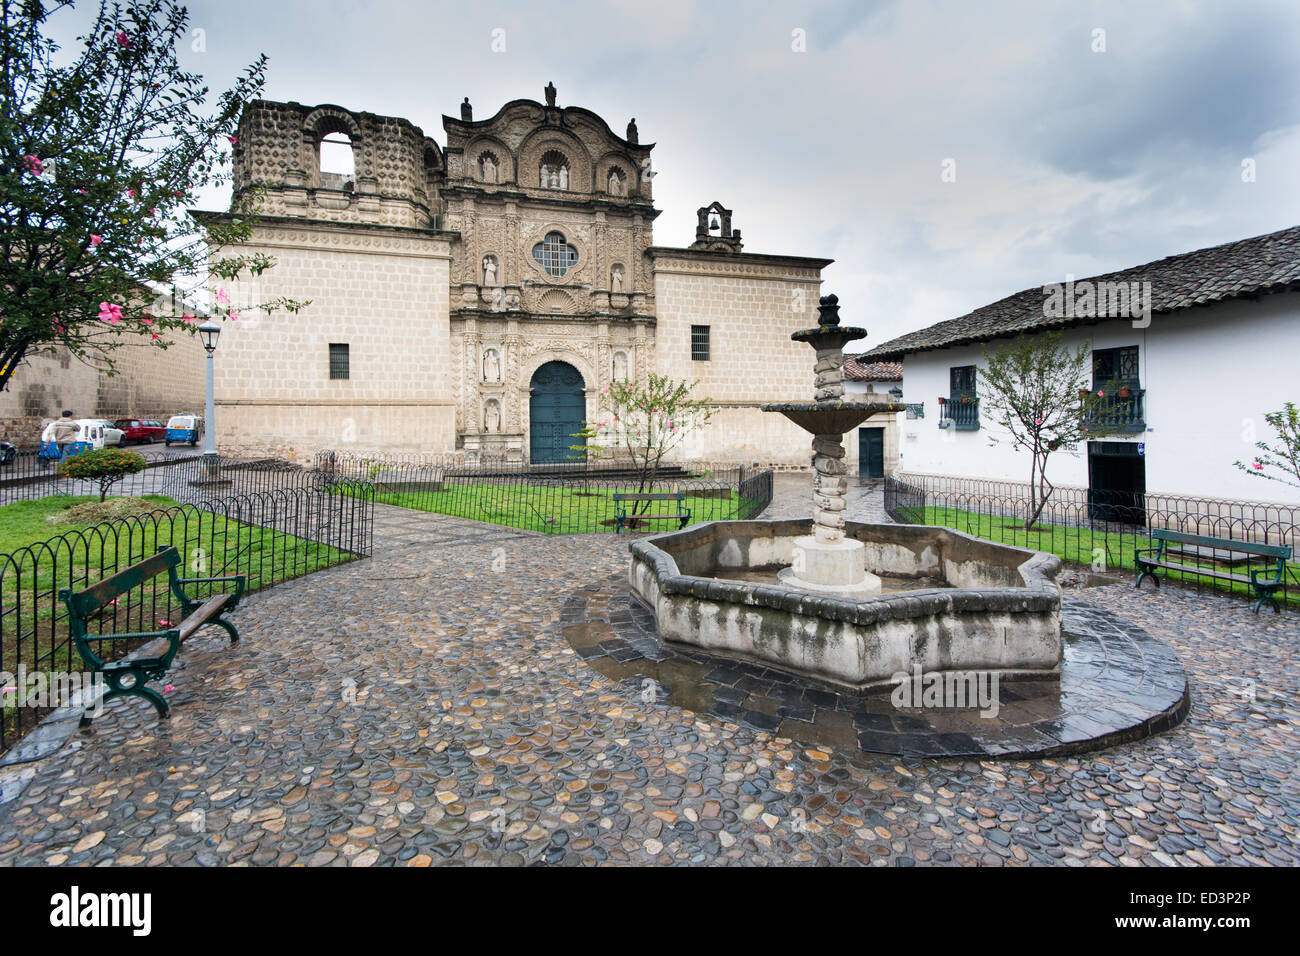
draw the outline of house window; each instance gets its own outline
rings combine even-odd
[[[1140,378],[1137,346],[1093,350],[1093,388],[1097,389],[1111,383],[1136,385]]]
[[[329,343],[329,376],[331,380],[342,380],[350,378],[349,344]]]
[[[532,250],[533,257],[545,270],[549,275],[562,278],[578,259],[577,249],[567,243],[565,236],[559,232],[550,232],[542,242],[535,245]]]
[[[691,357],[693,361],[710,361],[710,325],[691,325]]]
[[[957,430],[979,430],[978,402],[976,386],[977,378],[976,367],[972,365],[954,367],[950,368],[950,387],[948,400],[942,413],[943,418],[951,420]]]

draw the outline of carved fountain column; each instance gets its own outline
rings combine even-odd
[[[839,326],[838,298],[831,294],[820,299],[818,327],[795,331],[790,338],[810,344],[815,352],[814,401],[764,404],[761,409],[780,413],[813,435],[813,503],[812,534],[794,539],[792,566],[779,572],[779,581],[790,587],[847,598],[863,597],[880,592],[880,578],[866,571],[863,542],[844,538],[847,479],[843,434],[873,415],[900,410],[903,406],[892,403],[844,401],[843,348],[847,342],[866,337],[866,329]]]

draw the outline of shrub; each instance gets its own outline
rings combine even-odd
[[[118,449],[87,450],[64,460],[60,465],[60,473],[68,478],[98,481],[100,488],[100,501],[104,501],[110,487],[126,475],[142,471],[146,466],[146,461],[140,454]]]

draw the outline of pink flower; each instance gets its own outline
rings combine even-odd
[[[98,247],[102,242],[102,237],[95,234],[90,234],[90,242],[92,247]]]
[[[158,340],[162,337],[156,333],[151,333],[151,340]]]
[[[234,321],[238,319],[240,313],[236,309],[230,308],[227,313],[229,320]]]
[[[227,137],[231,145],[235,145],[238,144],[238,137],[231,135]]]
[[[164,690],[165,693],[171,693],[174,689],[174,685],[170,684],[166,684]]]
[[[137,194],[135,188],[128,188],[127,192],[128,198],[135,198]]]
[[[111,324],[117,324],[122,318],[122,310],[120,306],[106,302],[99,303],[99,311],[98,318],[102,321],[108,322]]]
[[[130,39],[125,31],[119,30],[115,35],[115,40],[121,48],[127,48],[130,44]]]
[[[1041,418],[1036,418],[1035,421],[1035,425],[1041,426],[1043,423],[1043,419]]]
[[[1099,397],[1104,397],[1104,391],[1100,390],[1097,393]]]
[[[171,622],[167,620],[159,620],[159,626],[167,627],[171,627]]]
[[[216,301],[224,304],[228,302],[228,296],[224,288],[219,288],[216,293]]]
[[[1262,463],[1258,461],[1252,462],[1252,468],[1258,471],[1262,471],[1263,467]]]
[[[37,156],[28,154],[23,157],[23,162],[28,172],[34,175],[40,175],[44,169],[44,164]]]
[[[141,319],[142,324],[148,326],[152,326],[153,322],[152,318],[146,316]]]

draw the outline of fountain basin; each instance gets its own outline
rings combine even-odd
[[[1060,559],[1048,554],[986,541],[943,527],[845,522],[846,539],[862,542],[867,573],[939,580],[948,586],[853,598],[820,595],[807,590],[727,579],[725,575],[792,563],[797,539],[810,534],[811,520],[709,522],[632,542],[629,582],[634,593],[653,611],[662,640],[760,662],[856,692],[894,685],[918,665],[923,672],[988,671],[1009,678],[1056,679],[1062,661]]]

